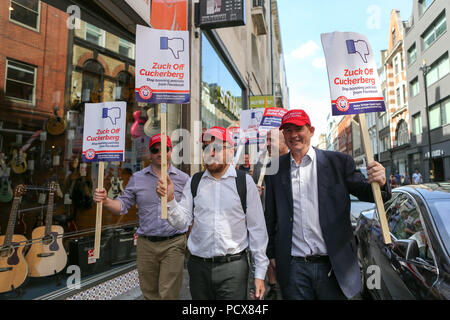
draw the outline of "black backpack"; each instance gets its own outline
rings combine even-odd
[[[245,172],[240,170],[236,170],[237,176],[235,180],[237,189],[241,202],[244,213],[245,215],[246,213],[247,206],[246,203],[247,192],[246,183],[246,174]],[[194,199],[196,198],[198,186],[202,177],[204,173],[204,170],[203,172],[199,172],[193,175],[192,179],[191,180],[191,190],[193,198]]]

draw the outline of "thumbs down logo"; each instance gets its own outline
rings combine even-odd
[[[102,117],[104,119],[109,118],[114,126],[115,124],[116,126],[117,120],[121,118],[121,109],[116,107],[112,107],[114,108],[103,108],[103,112]]]
[[[170,39],[167,37],[161,37],[160,40],[160,49],[163,50],[170,50],[176,59],[179,59],[179,53],[184,51],[184,40],[181,38],[176,38]]]
[[[353,54],[358,53],[365,64],[366,63],[368,62],[367,57],[369,54],[369,49],[367,43],[363,40],[356,40],[358,41],[352,40],[346,40],[346,42],[347,50],[348,54]]]

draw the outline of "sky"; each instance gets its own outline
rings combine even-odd
[[[312,145],[317,145],[320,133],[326,133],[327,123],[327,116],[331,111],[331,105],[327,71],[320,37],[320,33],[327,33],[336,31],[347,32],[357,32],[366,35],[374,52],[378,52],[375,59],[378,68],[381,63],[381,50],[387,49],[389,33],[390,15],[393,9],[398,9],[402,20],[409,20],[412,13],[413,0],[293,0],[277,0],[282,43],[285,61],[290,100],[289,109],[304,109],[310,117],[311,123],[316,129],[315,133],[311,141]]]

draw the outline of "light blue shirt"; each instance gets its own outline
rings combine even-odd
[[[293,218],[293,230],[291,256],[303,257],[313,255],[327,255],[327,251],[320,224],[319,217],[318,192],[317,173],[317,160],[316,153],[313,147],[310,147],[307,153],[298,166],[291,153],[291,181],[292,185],[294,217]]]

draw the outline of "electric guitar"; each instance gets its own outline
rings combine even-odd
[[[133,113],[133,117],[135,120],[135,121],[131,127],[131,134],[134,139],[141,137],[143,135],[143,131],[142,127],[145,123],[146,122],[146,118],[142,116],[143,112],[144,111],[138,110]]]
[[[33,244],[27,254],[26,257],[29,267],[29,277],[40,277],[53,275],[63,270],[67,263],[67,254],[62,243],[62,238],[64,231],[62,226],[53,225],[53,209],[54,197],[57,187],[56,182],[50,182],[50,188],[46,220],[46,224],[33,230],[32,235],[32,239],[41,239],[41,241]]]
[[[147,136],[151,137],[156,134],[160,133],[160,121],[158,118],[157,112],[157,108],[149,108],[147,111],[147,115],[148,119],[145,124],[144,127],[144,132]]]
[[[24,245],[18,245],[18,243],[24,242],[27,240],[23,235],[14,235],[14,230],[20,201],[22,196],[25,192],[26,188],[24,185],[19,185],[15,188],[14,195],[14,200],[11,209],[7,230],[5,236],[0,236],[0,293],[11,291],[19,287],[26,279],[28,272],[28,266],[23,254]]]
[[[117,172],[118,170],[116,166],[114,169],[114,174],[112,178],[111,179],[111,185],[108,191],[108,198],[115,200],[119,195],[121,195],[124,189],[123,186],[123,181],[122,179],[118,177]]]
[[[48,132],[52,135],[61,135],[66,130],[67,124],[66,120],[58,115],[58,113],[59,107],[54,107],[54,111],[53,109],[54,115],[48,121],[46,127]]]
[[[27,163],[27,154],[20,149],[13,149],[13,153],[11,161],[11,165],[12,169],[16,174],[20,174],[24,173],[27,169],[28,168]]]

